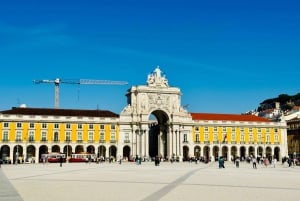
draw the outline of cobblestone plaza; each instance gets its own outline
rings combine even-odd
[[[242,162],[238,169],[232,162],[225,162],[225,169],[219,169],[216,162],[206,164],[202,163],[178,163],[162,162],[159,166],[155,166],[153,162],[144,162],[140,165],[130,162],[126,162],[121,164],[115,163],[104,163],[100,164],[92,163],[88,164],[82,163],[64,163],[61,168],[59,164],[44,164],[1,165],[0,174],[1,180],[0,201],[17,201],[21,200],[26,201],[80,201],[84,200],[95,201],[97,200],[110,201],[128,200],[133,201],[154,201],[156,200],[167,201],[175,200],[182,201],[204,200],[209,201],[221,200],[230,201],[260,201],[258,200],[287,201],[297,199],[300,195],[300,181],[299,183],[300,170],[299,166],[290,167],[286,164],[277,163],[276,167],[265,167],[259,163],[257,169],[253,169],[250,163]]]

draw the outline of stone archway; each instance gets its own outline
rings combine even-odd
[[[0,157],[1,157],[3,163],[9,163],[13,162],[11,161],[12,159],[10,155],[10,147],[8,145],[4,145],[2,146],[0,151],[1,155]]]
[[[72,151],[72,146],[70,145],[66,145],[65,147],[64,145],[63,152],[66,153],[67,157],[69,157],[71,155]]]
[[[275,147],[274,150],[274,158],[278,159],[276,160],[279,161],[280,159],[280,148],[279,147]]]
[[[251,145],[248,149],[248,151],[249,155],[247,156],[251,156],[256,157],[256,155],[255,148],[252,146]]]
[[[203,151],[204,157],[203,155],[204,159],[204,160],[206,163],[210,161],[211,160],[210,157],[210,147],[209,146],[205,146],[203,149]]]
[[[237,147],[236,146],[232,146],[231,149],[231,159],[233,159],[233,160],[238,157],[237,154]]]
[[[219,156],[220,147],[218,146],[214,146],[213,149],[213,158],[214,156],[213,160],[217,161]]]
[[[245,160],[246,158],[246,149],[243,145],[241,148],[240,146],[240,156],[241,160]]]
[[[51,152],[55,152],[60,153],[60,149],[59,145],[53,145],[51,149]]]
[[[184,138],[190,137],[189,133],[182,133],[187,131],[183,122],[192,121],[192,117],[181,104],[181,92],[179,88],[175,87],[170,87],[167,78],[158,66],[154,71],[147,76],[147,85],[142,85],[132,86],[127,92],[127,105],[120,114],[120,118],[128,121],[128,125],[124,126],[124,132],[130,132],[131,134],[132,143],[131,148],[133,157],[137,156],[154,158],[154,157],[159,156],[167,160],[172,157],[176,157],[176,159],[182,160],[183,155],[182,150],[183,146],[182,142]],[[150,119],[151,115],[155,117],[156,121]]]
[[[35,153],[36,149],[35,146],[31,145],[30,145],[28,146],[27,146],[26,150],[27,156],[26,154],[26,159],[24,160],[29,161],[33,161],[31,162],[35,161],[35,156],[36,158]]]
[[[169,137],[168,138],[169,130],[169,118],[167,114],[164,111],[160,110],[156,110],[151,113],[156,119],[156,123],[151,124],[150,126],[148,136],[149,134],[149,155],[152,159],[153,158],[157,156],[165,158],[169,158],[167,157],[173,154],[169,153],[168,146],[167,147]]]
[[[43,145],[39,147],[39,156],[38,161],[42,161],[42,154],[48,154],[48,147],[45,145]]]
[[[201,151],[200,145],[199,147],[198,145],[194,147],[194,156],[197,158],[195,159],[200,159],[200,155]]]
[[[128,160],[128,161],[131,160],[130,156],[131,152],[130,154],[131,150],[130,147],[126,145],[126,146],[123,147],[123,151],[122,155],[123,159]]]
[[[80,153],[84,152],[84,147],[81,145],[77,145],[75,148],[75,153]]]
[[[189,159],[189,147],[187,146],[183,146],[183,161],[189,161],[190,157]]]
[[[104,145],[100,145],[98,148],[98,157],[103,159],[104,158],[106,157],[106,147]]]
[[[93,145],[89,145],[87,148],[87,152],[93,154],[95,154],[95,147]]]
[[[109,147],[109,156],[110,158],[114,158],[116,161],[117,157],[117,150],[116,146],[113,145]]]

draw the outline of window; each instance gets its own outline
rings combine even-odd
[[[104,125],[102,123],[100,126],[101,131],[102,130],[104,130]]]
[[[226,127],[223,127],[223,132],[226,132]]]
[[[218,131],[217,127],[214,127],[214,132],[217,132]]]
[[[185,134],[183,135],[184,139],[184,142],[187,142],[187,134]]]
[[[3,141],[8,141],[8,131],[3,131]]]
[[[59,141],[59,136],[58,132],[55,132],[54,134],[54,138],[52,139],[56,142]]]
[[[274,138],[275,136],[275,142],[276,142],[280,141],[278,139],[278,134],[275,134]]]
[[[197,142],[201,141],[199,139],[199,134],[196,134],[196,142]]]
[[[218,140],[218,134],[216,133],[214,133],[214,137],[213,141],[217,142]]]
[[[208,127],[205,127],[204,130],[206,132],[208,132]]]
[[[82,129],[82,124],[78,124],[78,129]]]
[[[54,126],[55,129],[58,129],[59,128],[59,124],[57,123],[55,123]]]
[[[199,131],[199,127],[197,125],[195,128],[195,131]]]
[[[113,131],[110,136],[110,140],[113,141],[115,141],[116,140],[115,135],[115,133]]]
[[[89,132],[88,135],[88,139],[89,141],[93,141],[94,137],[94,133],[93,132]]]
[[[245,141],[245,137],[243,133],[242,133],[240,137],[240,141],[243,142]]]
[[[93,124],[89,124],[89,129],[93,130],[91,129],[93,129]]]
[[[105,140],[105,136],[104,132],[100,132],[100,140],[103,141]]]
[[[16,141],[21,141],[22,136],[22,132],[21,131],[17,131],[16,136]]]
[[[124,139],[125,137],[125,142],[130,142],[129,137],[129,133],[125,133]]]
[[[111,130],[115,130],[115,124],[112,124],[111,126]]]
[[[29,125],[30,128],[34,128],[34,123],[31,122]]]
[[[47,128],[47,124],[46,123],[42,123],[42,128],[45,128],[43,129]]]
[[[270,135],[267,135],[266,138],[266,142],[269,143],[270,143]]]
[[[66,141],[70,141],[70,138],[71,134],[68,130],[65,135],[66,135]]]
[[[67,130],[68,129],[72,128],[71,127],[71,126],[68,122],[66,125]]]
[[[42,134],[41,140],[44,141],[48,140],[47,139],[47,132],[43,131]]]
[[[77,140],[81,141],[82,139],[82,132],[78,132],[77,135]]]
[[[27,140],[31,141],[34,141],[34,131],[29,131],[29,139]]]
[[[17,122],[17,128],[22,128],[22,123],[21,122]]]
[[[208,133],[205,133],[204,136],[204,140],[207,141],[208,141]]]
[[[236,135],[237,134],[233,133],[231,135],[231,141],[236,141]]]
[[[9,126],[9,123],[8,122],[4,122],[4,123],[3,127],[6,128],[10,127]]]
[[[250,134],[249,137],[249,141],[251,144],[254,140],[253,139],[253,134]]]
[[[262,138],[261,134],[258,134],[258,142],[262,143],[260,142],[262,142]]]
[[[249,132],[252,132],[253,129],[251,128],[249,128]]]

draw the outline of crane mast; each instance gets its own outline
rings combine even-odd
[[[54,82],[54,106],[57,110],[59,107],[59,89],[60,83],[69,84],[76,84],[81,85],[79,84],[90,85],[126,85],[129,83],[125,81],[119,81],[105,80],[101,80],[83,79],[63,79],[57,78],[52,80],[47,79],[39,80],[34,80],[32,81],[36,84],[49,83],[53,84]]]

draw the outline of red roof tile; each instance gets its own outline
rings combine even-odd
[[[191,113],[192,119],[195,120],[213,120],[232,121],[243,121],[262,122],[271,122],[271,121],[265,118],[252,115],[244,114],[246,115],[234,114],[222,114],[204,113]]]
[[[29,115],[37,115],[56,116],[71,116],[90,117],[119,117],[119,115],[107,110],[88,110],[68,109],[60,109],[40,108],[24,108],[14,107],[10,110],[1,111],[0,113],[5,114],[10,114]]]

